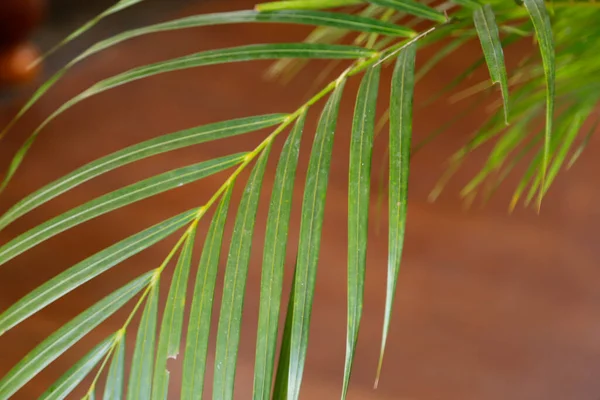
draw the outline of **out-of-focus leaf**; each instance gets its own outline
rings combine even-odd
[[[447,17],[442,13],[433,8],[414,0],[367,0],[371,3],[384,7],[388,7],[408,14],[442,23],[447,22]]]
[[[299,117],[282,150],[277,167],[270,203],[269,213],[267,218],[263,256],[256,352],[253,396],[253,400],[268,400],[270,395],[273,377],[282,288],[286,255],[288,233],[295,178],[306,112],[303,112]]]
[[[288,10],[315,9],[321,9],[334,8],[359,4],[363,3],[363,0],[286,0],[282,1],[278,1],[256,4],[255,9],[261,11]]]
[[[414,76],[416,53],[416,46],[412,44],[402,50],[398,56],[392,79],[390,100],[389,171],[389,234],[388,272],[385,309],[381,348],[376,381],[376,387],[380,376],[389,328],[403,248],[407,211],[409,165],[412,130],[412,110],[414,86]]]
[[[296,287],[294,296],[290,362],[288,382],[288,400],[294,400],[299,397],[300,387],[305,363],[312,306],[314,294],[316,274],[320,248],[325,203],[332,152],[333,141],[341,96],[345,81],[338,81],[335,89],[324,108],[319,122],[314,140],[308,168],[302,208],[296,277]]]
[[[80,339],[118,310],[150,282],[155,272],[151,271],[134,280],[106,297],[73,319],[48,337],[27,355],[4,376],[0,382],[0,398],[7,399],[35,376],[44,368],[67,350]]]
[[[198,400],[202,398],[208,344],[211,322],[212,306],[214,298],[214,292],[220,255],[225,224],[233,187],[232,183],[225,192],[215,212],[207,234],[198,268],[192,302],[188,327],[184,357],[181,396],[182,400],[194,399]]]
[[[376,66],[368,69],[363,78],[357,95],[352,128],[350,151],[349,174],[348,207],[348,298],[346,352],[342,399],[346,398],[359,331],[360,322],[362,314],[366,265],[371,176],[371,163],[375,124],[375,117],[378,94],[380,66]]]
[[[240,201],[230,245],[224,280],[224,285],[217,334],[213,394],[213,398],[226,399],[233,399],[236,368],[242,316],[244,295],[253,239],[254,226],[264,174],[270,150],[270,143],[262,152],[248,179],[244,192]]]

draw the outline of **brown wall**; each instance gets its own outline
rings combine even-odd
[[[570,171],[559,176],[540,213],[518,207],[511,217],[505,211],[519,175],[515,174],[486,206],[463,211],[457,192],[477,170],[490,148],[476,152],[437,202],[429,205],[426,196],[444,170],[446,157],[464,143],[485,112],[484,106],[414,157],[411,171],[409,217],[405,252],[383,375],[378,391],[372,390],[381,333],[387,253],[385,228],[378,230],[377,209],[373,201],[364,315],[349,399],[452,400],[600,399],[600,311],[598,251],[594,250],[600,217],[600,190],[593,177],[597,165],[595,144]],[[267,112],[288,112],[295,109],[323,64],[315,63],[288,86],[261,80],[266,61],[195,69],[139,81],[86,101],[47,126],[0,203],[3,210],[38,187],[99,156],[164,133],[215,121]],[[359,80],[355,78],[348,83],[336,137],[306,372],[301,397],[308,399],[330,399],[340,395],[345,346],[347,167],[353,96]],[[0,310],[77,261],[157,221],[204,202],[224,180],[222,174],[101,217],[53,238],[0,268]],[[3,164],[32,127],[64,100],[99,79],[135,65],[200,50],[255,42],[301,40],[306,28],[244,25],[211,27],[141,38],[110,49],[79,66],[22,121],[0,148]],[[171,238],[122,264],[28,319],[23,324],[0,337],[0,377],[41,340],[79,312],[130,279],[159,265],[173,243]],[[255,147],[262,134],[249,134],[233,141],[218,141],[150,159],[97,178],[40,208],[0,232],[2,242],[74,206],[133,181],[178,166]],[[250,398],[258,299],[262,238],[277,151],[266,175],[249,275],[236,391],[239,398]],[[13,398],[31,399],[37,396],[91,346],[121,325],[127,313],[119,313],[66,353]],[[478,57],[480,50],[475,42],[452,56],[418,85],[415,102],[418,106]],[[415,117],[415,140],[422,139],[465,106],[441,101],[430,107],[418,107]],[[189,13],[241,8],[250,1],[229,1],[195,6]],[[303,146],[298,183],[304,180],[312,130],[317,116],[313,111]],[[379,185],[380,160],[384,157],[385,139],[378,139],[374,157],[374,189]],[[298,214],[302,191],[296,187],[291,247],[297,243]],[[0,107],[0,126],[17,108],[7,105]],[[524,49],[506,50],[509,64],[517,61]],[[485,71],[481,71],[463,87],[486,78]],[[172,363],[175,375],[180,371],[179,361]],[[418,58],[421,63],[433,52],[429,51]],[[381,80],[387,83],[391,71],[387,70]]]

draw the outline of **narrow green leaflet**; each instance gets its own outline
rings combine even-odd
[[[583,140],[578,147],[573,153],[567,164],[566,169],[570,169],[579,158],[582,154],[585,149],[588,145],[592,137],[597,130],[600,125],[600,120],[597,119],[592,126],[588,131],[585,136]]]
[[[112,335],[106,339],[92,349],[92,350],[76,363],[49,388],[45,393],[41,395],[40,400],[61,400],[67,397],[71,392],[88,374],[99,362],[110,349],[115,339],[115,335]]]
[[[401,12],[405,12],[408,14],[442,23],[447,22],[447,17],[441,12],[420,2],[413,0],[368,0],[368,2],[384,7],[388,7]]]
[[[49,280],[12,305],[0,315],[0,336],[31,315],[95,277],[168,236],[192,220],[198,211],[193,209],[157,224],[143,231],[133,235],[91,256]]]
[[[342,395],[342,399],[346,398],[362,314],[366,263],[371,176],[371,163],[375,124],[375,117],[378,94],[380,66],[369,68],[363,78],[357,96],[353,121],[350,148],[348,203],[348,312],[345,367]]]
[[[215,286],[225,224],[233,187],[232,183],[223,195],[214,215],[204,242],[204,246],[198,267],[189,320],[184,356],[181,395],[181,400],[198,400],[202,398],[207,353]]]
[[[546,181],[544,186],[540,188],[544,196],[556,177],[566,158],[579,132],[585,121],[589,116],[596,104],[588,105],[581,104],[579,109],[570,124],[570,126],[565,133],[561,145],[554,156],[553,161],[549,169]]]
[[[270,143],[262,152],[254,167],[246,185],[238,210],[230,245],[224,280],[224,285],[217,334],[214,376],[213,393],[213,399],[233,399],[236,368],[246,281],[253,239],[254,224],[261,191],[262,182],[270,149]]]
[[[411,29],[377,19],[357,15],[319,11],[293,10],[283,10],[281,11],[262,12],[256,14],[255,19],[259,22],[275,22],[304,24],[314,26],[326,26],[338,29],[379,34],[390,36],[414,36],[415,32]]]
[[[152,399],[157,400],[163,400],[168,398],[168,393],[170,373],[167,369],[167,360],[170,358],[176,359],[179,352],[186,299],[186,293],[196,230],[194,229],[188,236],[179,257],[172,279],[171,285],[163,315],[159,339],[153,380]]]
[[[543,157],[541,169],[542,179],[541,187],[545,187],[545,177],[548,165],[550,152],[550,145],[552,133],[555,98],[555,53],[551,22],[545,5],[544,0],[523,0],[525,6],[531,18],[536,33],[536,37],[539,43],[546,81],[546,126]],[[540,190],[538,207],[541,206],[541,202],[544,192]]]
[[[286,10],[315,9],[321,9],[341,7],[362,4],[364,0],[286,0],[282,1],[277,1],[258,4],[255,7],[256,10],[261,11]]]
[[[507,130],[497,142],[491,152],[484,166],[481,170],[461,191],[461,196],[466,196],[475,190],[493,171],[497,171],[508,157],[509,153],[528,137],[527,130],[532,119],[538,113],[532,112],[527,116],[519,120]]]
[[[125,351],[126,337],[124,333],[119,335],[116,346],[113,351],[111,363],[107,375],[103,398],[103,400],[121,400],[123,396],[125,365]]]
[[[469,8],[474,10],[479,8],[480,6],[481,8],[481,3],[475,0],[452,0],[452,2],[464,7]]]
[[[306,356],[311,313],[315,287],[315,283],[320,247],[326,195],[331,160],[334,135],[338,117],[339,105],[345,83],[343,79],[339,82],[324,108],[316,131],[308,167],[301,216],[300,233],[296,274],[296,286],[294,294],[293,316],[291,336],[291,350],[290,359],[288,396],[289,400],[298,399]]]
[[[21,200],[0,217],[0,230],[21,216],[65,192],[95,177],[120,167],[148,157],[185,147],[211,141],[230,137],[258,130],[279,124],[284,120],[287,114],[268,114],[236,119],[204,125],[160,136],[126,148],[96,160],[84,166],[45,186]]]
[[[290,294],[288,301],[284,327],[280,349],[280,352],[273,390],[273,395],[272,399],[287,399],[287,393],[290,363],[291,345],[291,333],[293,317],[294,294],[296,289],[295,281],[296,281],[295,269],[294,271]]]
[[[150,399],[152,388],[152,375],[155,356],[155,344],[157,325],[158,304],[160,288],[160,278],[153,277],[144,309],[138,329],[131,367],[127,390],[127,400],[143,400]]]
[[[502,46],[499,35],[498,27],[495,20],[495,16],[491,5],[485,4],[473,12],[473,19],[481,44],[492,82],[500,85],[503,100],[505,117],[505,123],[508,124],[509,104],[508,82]]]
[[[62,232],[91,219],[132,203],[198,180],[229,168],[241,162],[246,154],[242,153],[223,157],[172,170],[138,182],[99,197],[35,227],[14,239],[0,248],[0,266],[18,255],[44,241]]]
[[[106,297],[73,319],[44,340],[4,376],[0,382],[0,399],[7,399],[35,376],[43,369],[67,350],[74,344],[124,305],[144,287],[149,283],[154,272],[152,271],[139,277]]]
[[[389,328],[403,248],[407,210],[409,166],[412,126],[412,119],[416,46],[412,44],[399,53],[392,77],[390,101],[389,168],[389,235],[388,272],[385,309],[380,356],[376,381],[376,386],[380,376]]]
[[[285,58],[334,59],[356,59],[372,55],[375,51],[354,46],[311,43],[278,43],[276,44],[266,44],[250,45],[205,51],[135,68],[112,77],[102,80],[64,103],[35,129],[18,151],[12,160],[0,189],[4,189],[12,177],[39,133],[48,123],[76,104],[90,97],[111,89],[134,81],[163,73],[196,67],[226,63],[257,60]]]
[[[281,297],[287,246],[287,241],[294,185],[302,135],[306,114],[306,110],[297,120],[295,125],[285,143],[280,156],[275,176],[266,226],[261,283],[254,379],[253,400],[269,400],[273,377]]]
[[[49,78],[32,96],[12,120],[9,126],[5,128],[5,132],[19,119],[57,82],[74,66],[90,56],[133,38],[149,34],[197,27],[241,23],[284,23],[307,24],[335,28],[342,28],[365,32],[379,33],[392,36],[405,36],[413,34],[413,30],[367,17],[348,14],[298,10],[268,11],[261,12],[252,10],[237,11],[195,15],[163,22],[126,31],[96,43],[80,54]]]

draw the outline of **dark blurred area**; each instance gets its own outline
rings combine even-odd
[[[386,215],[377,207],[376,194],[383,180],[381,160],[385,158],[385,139],[377,139],[374,152],[372,201],[365,304],[349,399],[430,400],[600,400],[600,272],[597,239],[600,223],[600,187],[593,176],[598,168],[597,138],[571,170],[560,173],[538,216],[534,210],[518,208],[511,216],[506,213],[510,197],[526,166],[517,167],[488,204],[465,210],[459,196],[460,188],[478,171],[489,151],[489,146],[473,154],[436,203],[427,203],[427,195],[446,168],[446,158],[467,141],[488,111],[484,104],[414,156],[412,161],[407,239],[383,373],[378,390],[372,389],[377,364],[384,308],[387,253]],[[295,110],[324,64],[313,63],[287,86],[263,79],[267,61],[190,69],[128,84],[77,105],[45,128],[9,187],[0,197],[1,212],[29,193],[88,162],[129,145],[170,132],[237,117]],[[301,399],[339,399],[344,362],[346,314],[346,218],[349,134],[358,80],[353,78],[346,87],[336,135],[307,361]],[[47,94],[0,143],[0,162],[2,169],[32,129],[63,102],[101,79],[137,65],[208,49],[272,41],[301,41],[308,31],[305,27],[272,25],[225,25],[146,36],[120,44],[81,63]],[[217,175],[85,223],[38,246],[0,268],[0,311],[55,275],[97,251],[163,219],[204,203],[227,177]],[[131,279],[159,265],[177,239],[173,237],[141,253],[51,305],[0,337],[0,377],[44,338],[87,307]],[[0,232],[2,243],[68,209],[135,181],[175,167],[254,148],[265,132],[209,143],[153,157],[99,177],[33,211]],[[248,0],[149,0],[105,21],[44,63],[44,75],[26,78],[17,90],[10,79],[1,85],[12,95],[0,104],[0,128],[7,123],[41,79],[90,44],[113,33],[144,24],[189,14],[250,8],[254,3]],[[2,42],[2,58],[12,45],[29,44],[43,52],[114,1],[48,0],[32,8],[22,25],[24,34],[4,22],[12,4],[26,4],[26,0],[0,0],[0,39],[11,37],[9,44]],[[251,398],[264,228],[281,139],[272,153],[264,184],[247,287],[235,398]],[[414,141],[419,142],[462,110],[468,102],[450,103],[444,98],[429,107],[419,106],[478,58],[482,51],[475,42],[461,48],[417,84]],[[47,368],[13,398],[35,399],[90,348],[122,325],[131,308],[116,314]],[[300,203],[317,112],[312,112],[303,142],[294,201],[286,281],[287,297],[298,236]],[[177,399],[181,357],[170,361],[172,398]],[[506,48],[507,63],[515,66],[528,46]],[[487,78],[487,71],[480,70],[458,90]],[[382,76],[381,98],[387,98],[390,67]],[[420,65],[437,52],[434,46],[419,54]],[[206,394],[210,393],[212,358],[209,354]],[[170,272],[162,284],[161,302],[165,302]],[[208,220],[202,222],[197,243],[202,243]],[[130,330],[127,350],[131,356],[135,331]],[[245,177],[235,187],[238,201]],[[228,228],[230,232],[236,207],[231,209]],[[202,249],[195,247],[195,266]],[[222,256],[219,283],[226,263]],[[379,112],[383,112],[388,102],[383,100]]]

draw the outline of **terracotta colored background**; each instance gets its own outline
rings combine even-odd
[[[372,389],[378,354],[384,301],[387,248],[385,218],[378,229],[378,210],[373,200],[364,314],[349,399],[452,400],[596,400],[600,398],[600,272],[597,245],[600,192],[594,174],[598,166],[596,140],[573,169],[560,175],[545,202],[540,216],[519,206],[510,217],[505,210],[519,174],[515,174],[486,206],[464,211],[457,193],[482,163],[490,147],[475,153],[436,203],[428,204],[427,195],[444,170],[446,157],[466,141],[486,110],[483,106],[414,157],[411,172],[408,234],[388,348],[379,390]],[[192,69],[136,82],[85,101],[51,123],[39,138],[9,189],[0,198],[2,211],[32,191],[87,162],[121,148],[161,134],[211,122],[262,113],[292,111],[304,97],[312,79],[325,64],[313,63],[287,87],[261,79],[266,61]],[[350,122],[358,79],[353,79],[347,86],[336,137],[306,371],[301,397],[307,399],[329,399],[339,397],[345,352],[347,173]],[[218,175],[114,212],[59,235],[0,268],[0,311],[60,271],[97,251],[160,220],[206,201],[226,176]],[[301,27],[242,25],[210,27],[139,38],[109,50],[80,65],[34,108],[0,146],[2,166],[31,129],[62,102],[99,79],[140,64],[202,50],[253,42],[302,40],[307,30]],[[95,279],[0,337],[0,377],[41,340],[79,312],[134,277],[158,265],[175,241],[170,238]],[[206,144],[155,157],[102,176],[54,200],[0,232],[2,242],[74,206],[139,179],[179,166],[255,147],[264,132]],[[276,159],[273,155],[265,180],[248,280],[236,393],[240,399],[250,398],[264,227]],[[39,395],[91,346],[122,325],[128,310],[118,313],[41,373],[13,398],[32,399]],[[458,51],[419,83],[414,103],[420,105],[480,55],[477,42]],[[452,105],[442,100],[431,107],[419,107],[415,116],[415,141],[424,138],[467,104]],[[293,250],[297,241],[300,202],[312,132],[317,114],[313,112],[303,145],[290,241]],[[252,1],[200,2],[176,13],[239,9],[250,6]],[[375,149],[373,187],[378,187],[386,139],[378,139]],[[18,97],[0,106],[0,125],[4,124],[26,97]],[[527,47],[506,49],[509,66],[516,62]],[[483,70],[462,87],[486,78]],[[176,376],[180,371],[179,360],[169,365]],[[419,56],[420,64],[432,54],[434,48]],[[382,85],[382,97],[387,97],[387,84]],[[295,254],[289,251],[290,269]],[[389,82],[389,69],[381,80]],[[161,284],[166,295],[168,279]]]

